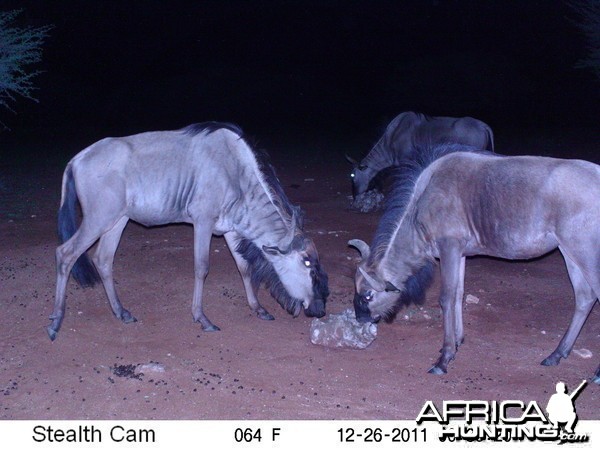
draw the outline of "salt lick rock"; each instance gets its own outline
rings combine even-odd
[[[373,323],[359,323],[356,319],[353,309],[347,309],[339,314],[331,314],[322,319],[313,319],[310,326],[310,337],[313,344],[336,348],[348,348],[363,349],[370,345],[375,339],[377,335],[377,325]]]

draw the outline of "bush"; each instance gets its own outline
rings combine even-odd
[[[577,25],[587,39],[587,46],[588,56],[578,63],[578,67],[584,67],[591,68],[595,73],[598,78],[600,78],[600,0],[580,0],[571,2],[571,6],[578,15]]]
[[[14,25],[15,18],[22,12],[20,9],[6,12],[0,12],[0,106],[14,112],[11,107],[11,103],[15,101],[18,96],[37,101],[33,95],[34,88],[32,80],[41,71],[30,69],[30,66],[41,61],[43,43],[47,36],[51,26],[29,27],[22,28]]]

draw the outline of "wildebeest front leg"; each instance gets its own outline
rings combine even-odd
[[[129,311],[123,308],[116,291],[113,278],[113,267],[114,257],[123,231],[128,221],[128,217],[122,217],[114,226],[112,229],[107,232],[101,237],[93,259],[95,265],[101,278],[114,315],[119,319],[125,323],[137,322],[137,320]]]
[[[195,281],[192,308],[192,314],[195,322],[199,322],[204,331],[217,331],[220,329],[212,323],[204,314],[202,305],[204,284],[209,268],[210,243],[212,235],[212,226],[208,226],[204,223],[194,223],[194,263]]]
[[[462,306],[458,309],[457,302],[457,297],[463,283],[460,278],[461,274],[461,266],[462,256],[458,247],[455,243],[448,242],[440,245],[440,257],[441,289],[439,301],[442,311],[443,320],[444,338],[443,346],[441,350],[441,355],[436,363],[429,371],[429,373],[436,374],[443,374],[447,372],[447,366],[455,357],[457,346],[457,331],[462,335]],[[460,319],[456,315],[457,313],[461,314]]]
[[[248,262],[236,251],[236,247],[239,235],[235,232],[229,232],[224,235],[225,239],[241,275],[250,308],[256,313],[258,317],[264,320],[274,320],[274,317],[258,302],[257,293],[259,286],[254,286],[252,282]]]
[[[559,363],[561,358],[566,358],[570,353],[573,347],[574,343],[582,328],[597,298],[592,288],[586,279],[582,269],[560,248],[565,260],[569,276],[574,290],[576,307],[571,322],[567,331],[553,353],[543,360],[541,364],[547,366],[553,366]],[[588,271],[591,278],[597,278],[595,268]]]

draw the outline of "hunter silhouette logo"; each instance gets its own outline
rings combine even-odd
[[[438,438],[442,442],[469,441],[494,441],[498,442],[519,441],[558,441],[562,444],[572,442],[589,442],[590,436],[586,434],[575,434],[574,428],[578,419],[574,401],[588,383],[584,380],[569,394],[565,382],[557,382],[556,393],[552,394],[546,407],[546,413],[536,401],[525,402],[518,400],[495,401],[473,400],[454,400],[444,401],[440,409],[431,401],[427,401],[416,419],[417,426],[425,422],[435,422],[443,426]]]
[[[556,393],[552,395],[546,408],[548,414],[548,418],[555,428],[560,428],[560,424],[564,424],[564,431],[569,434],[574,434],[573,428],[576,423],[578,418],[576,412],[574,403],[575,399],[587,384],[587,380],[583,380],[581,384],[570,394],[568,394],[566,385],[562,382],[558,382],[556,385]]]

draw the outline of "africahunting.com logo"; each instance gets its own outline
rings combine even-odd
[[[536,401],[525,402],[517,400],[499,401],[444,401],[441,409],[438,409],[432,401],[427,401],[416,419],[417,424],[428,422],[436,422],[443,426],[439,438],[441,442],[470,441],[495,441],[499,442],[518,441],[557,441],[561,443],[589,441],[589,434],[576,434],[575,429],[578,418],[575,407],[575,400],[587,384],[586,379],[569,394],[565,383],[559,381],[556,385],[556,392],[549,399],[544,412]]]

